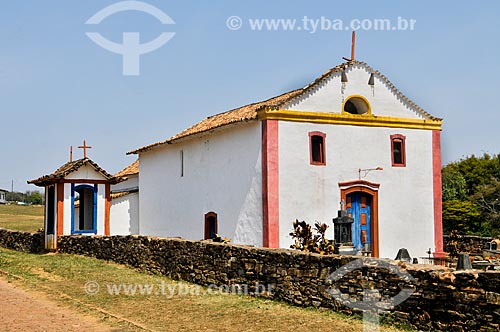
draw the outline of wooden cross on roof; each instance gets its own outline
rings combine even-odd
[[[349,61],[354,61],[355,59],[355,44],[356,34],[354,30],[352,33],[351,51],[351,58],[349,59],[345,57],[343,57],[344,60]]]
[[[87,146],[86,144],[86,140],[83,141],[83,146],[78,146],[78,148],[80,148],[84,150],[84,158],[87,158],[87,149],[93,148],[91,146]]]

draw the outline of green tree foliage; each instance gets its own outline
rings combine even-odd
[[[314,232],[311,226],[304,221],[295,220],[293,224],[294,230],[289,235],[295,240],[294,244],[290,246],[290,248],[310,252],[322,254],[334,254],[334,241],[326,239],[325,234],[328,227],[326,224],[317,222],[315,223]]]
[[[443,231],[448,234],[452,231],[456,231],[460,234],[474,234],[481,230],[480,229],[479,218],[480,214],[475,204],[469,201],[450,200],[443,202]]]
[[[493,179],[490,183],[478,186],[476,192],[471,196],[471,200],[478,206],[482,213],[481,214],[484,219],[484,228],[488,232],[481,230],[481,234],[484,235],[496,236],[500,235],[500,181],[497,179]]]
[[[500,235],[500,155],[493,155],[485,154],[481,157],[471,156],[445,166],[442,170],[443,188],[443,227],[446,234],[454,230],[462,234],[473,234],[489,236]]]
[[[500,180],[500,155],[495,156],[491,156],[485,153],[482,157],[476,157],[473,155],[456,163],[458,170],[463,176],[466,182],[467,193],[469,196],[475,193],[480,185],[488,184],[494,179]]]
[[[27,197],[28,203],[30,204],[37,205],[41,205],[43,202],[43,198],[40,192],[36,191],[32,191],[34,192],[29,192],[29,194]]]
[[[455,164],[451,164],[443,168],[442,173],[442,185],[443,191],[442,193],[443,197],[443,201],[454,200],[465,200],[467,197],[467,193],[466,182],[464,176],[460,172]]]
[[[12,202],[20,202],[28,204],[39,205],[43,204],[43,196],[40,192],[36,191],[26,191],[25,193],[17,192],[8,192],[6,195],[6,200]]]

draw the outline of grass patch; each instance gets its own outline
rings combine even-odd
[[[39,229],[44,227],[44,206],[22,206],[13,204],[11,205],[0,205],[0,228],[5,228],[13,230],[18,230],[22,231],[35,232]]]
[[[102,313],[84,306],[80,303],[98,308],[146,327],[152,330],[169,331],[289,331],[297,329],[303,332],[320,330],[346,332],[362,331],[362,325],[360,320],[337,314],[327,310],[299,308],[268,300],[238,295],[218,294],[204,294],[208,289],[191,284],[171,280],[167,277],[142,273],[120,265],[86,257],[62,254],[52,254],[38,255],[18,252],[0,248],[0,270],[22,277],[21,286],[44,292],[55,299],[102,318]],[[133,296],[124,294],[123,287],[120,295],[109,294],[108,287],[112,285],[150,285],[154,287],[149,295],[137,293]],[[85,291],[85,285],[93,281],[101,287],[95,295],[88,295]],[[121,330],[135,330],[135,328],[111,319],[110,323],[119,326]],[[180,295],[177,290],[172,297],[169,291],[161,291],[167,289],[180,289],[184,290]]]

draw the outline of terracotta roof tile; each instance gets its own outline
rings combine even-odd
[[[88,165],[92,167],[100,174],[106,179],[110,181],[110,183],[115,184],[126,180],[126,178],[114,176],[108,173],[97,164],[88,158],[80,159],[66,163],[51,174],[43,176],[37,179],[28,181],[28,184],[34,184],[38,186],[45,186],[49,184],[57,182],[60,178],[61,180],[71,173],[76,171],[83,166]]]
[[[134,175],[139,173],[139,161],[137,158],[137,160],[116,174],[115,173],[115,177],[122,177],[130,175]]]
[[[264,101],[251,104],[209,117],[189,128],[166,140],[155,143],[127,152],[127,154],[137,154],[165,144],[170,144],[182,138],[216,129],[226,125],[255,120],[258,118],[257,111],[265,108],[272,109],[280,109],[284,108],[311,91],[317,86],[329,78],[329,76],[355,66],[361,66],[385,83],[390,90],[401,100],[413,108],[422,116],[427,119],[436,120],[440,120],[426,112],[404,95],[382,74],[379,71],[375,70],[363,62],[355,60],[343,63],[327,71],[311,83],[303,88],[291,91]]]
[[[131,190],[119,192],[113,193],[111,193],[111,199],[115,199],[123,197],[129,195],[133,193],[137,193],[138,191],[138,189],[134,190]]]

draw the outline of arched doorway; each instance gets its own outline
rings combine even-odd
[[[217,214],[214,212],[210,212],[206,214],[205,215],[205,224],[204,239],[213,239],[215,238],[218,231],[218,225]]]
[[[366,250],[370,252],[372,257],[379,257],[378,213],[378,194],[379,184],[372,183],[364,180],[357,180],[338,184],[341,190],[341,199],[346,205],[346,209],[350,215],[354,218],[352,233],[353,243],[357,250]]]

